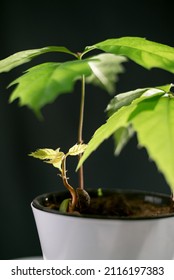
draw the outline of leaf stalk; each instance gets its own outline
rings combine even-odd
[[[83,142],[83,128],[84,116],[84,112],[85,96],[85,77],[83,74],[81,82],[81,95],[80,110],[79,121],[78,138],[78,144],[82,144]],[[78,171],[79,177],[79,187],[80,189],[84,189],[84,177],[83,166],[82,164]],[[79,154],[78,159],[79,162],[81,160],[82,154]]]

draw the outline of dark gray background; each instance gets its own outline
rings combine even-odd
[[[18,258],[37,255],[41,254],[36,228],[30,206],[32,199],[41,193],[62,189],[60,178],[57,175],[57,170],[37,160],[31,158],[26,155],[40,147],[47,147],[56,148],[60,146],[65,151],[76,142],[79,99],[79,84],[76,85],[73,94],[61,96],[55,103],[44,108],[43,113],[45,119],[44,122],[39,122],[28,108],[19,108],[16,102],[9,105],[8,100],[10,90],[4,90],[11,80],[17,77],[27,66],[16,69],[8,74],[0,74],[0,148],[1,152],[0,169],[0,185],[1,189],[0,210],[0,259]],[[82,51],[86,45],[91,45],[111,37],[132,36],[139,36],[173,46],[173,18],[172,9],[167,1],[94,1],[90,2],[84,1],[19,1],[1,1],[0,7],[0,59],[20,50],[43,47],[49,45],[64,45],[74,51]],[[166,193],[169,189],[163,177],[157,170],[153,162],[149,161],[145,149],[137,149],[136,137],[134,136],[119,158],[114,158],[112,140],[106,141],[91,157],[85,164],[85,187],[117,187],[153,190]],[[153,86],[172,82],[173,75],[155,69],[149,72],[132,63],[128,63],[126,67],[127,71],[125,75],[120,77],[118,85],[118,92],[145,86]],[[87,87],[84,140],[87,142],[97,127],[105,121],[104,109],[109,100],[109,96],[105,92],[94,87]],[[73,173],[77,162],[73,159],[68,167],[71,184],[77,185],[77,175]],[[55,54],[43,58],[51,60],[55,59]],[[64,59],[64,55],[57,55],[56,59],[60,61]]]

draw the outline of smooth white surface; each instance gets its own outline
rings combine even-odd
[[[163,218],[159,219],[139,220],[134,220],[130,221],[126,220],[115,220],[99,219],[81,218],[63,215],[54,214],[42,211],[37,209],[32,206],[33,211],[37,227],[44,259],[59,259],[63,260],[67,259],[71,260],[76,259],[91,259],[98,260],[102,259],[109,260],[115,259],[124,260],[142,260],[146,259],[157,260],[161,259],[166,260],[173,259],[174,255],[174,245],[173,241],[174,233],[174,217]]]

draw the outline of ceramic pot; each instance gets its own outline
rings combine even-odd
[[[63,214],[55,210],[47,208],[45,205],[50,202],[65,199],[68,193],[51,193],[41,195],[35,198],[31,204],[38,232],[44,259],[64,260],[67,259],[71,260],[76,259],[94,259],[98,260],[102,259],[117,260],[136,260],[161,260],[159,259],[168,260],[174,258],[174,244],[173,240],[174,234],[174,213],[153,217],[120,218],[82,215],[82,216]],[[125,195],[139,195],[143,200],[151,202],[158,205],[163,205],[170,202],[171,198],[166,195],[142,192],[124,191]],[[98,191],[89,192],[90,196],[97,192]]]

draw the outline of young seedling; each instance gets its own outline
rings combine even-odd
[[[66,160],[68,156],[76,156],[83,153],[87,146],[88,145],[82,144],[75,144],[66,154],[60,151],[60,148],[56,149],[56,150],[44,148],[45,149],[39,149],[35,152],[34,152],[29,155],[42,160],[43,160],[47,163],[52,164],[54,167],[59,169],[60,173],[61,174],[59,174],[62,179],[64,185],[70,193],[71,195],[71,199],[66,199],[61,203],[59,211],[64,212],[74,212],[76,209],[83,210],[89,206],[90,202],[90,198],[88,194],[82,187],[75,190],[69,183],[68,180],[66,166]]]
[[[73,92],[74,85],[77,80],[81,80],[81,98],[77,144],[66,153],[61,152],[59,148],[57,150],[47,149],[40,149],[30,155],[47,162],[59,169],[61,177],[65,186],[71,193],[71,199],[64,201],[60,208],[69,211],[73,211],[81,207],[81,197],[86,193],[84,189],[83,168],[83,163],[88,157],[104,140],[113,135],[116,148],[114,153],[118,156],[125,145],[135,132],[136,133],[139,146],[145,147],[151,159],[154,160],[158,168],[163,174],[172,191],[174,188],[174,174],[173,170],[174,162],[174,101],[171,81],[166,85],[152,87],[140,88],[116,95],[110,102],[107,107],[108,119],[95,133],[87,145],[83,144],[83,135],[82,137],[85,99],[85,84],[90,83],[101,87],[111,94],[115,93],[115,85],[118,79],[118,75],[124,71],[123,64],[130,59],[145,69],[158,68],[174,74],[174,48],[138,37],[124,37],[120,38],[109,39],[85,48],[83,52],[74,53],[65,47],[59,46],[53,46],[37,49],[22,51],[8,57],[0,61],[0,72],[6,72],[16,67],[28,62],[35,57],[50,52],[62,52],[73,56],[73,60],[67,61],[62,63],[54,62],[50,62],[42,63],[29,69],[20,77],[11,83],[10,86],[17,85],[10,96],[10,102],[19,99],[19,105],[22,106],[26,105],[35,112],[38,117],[42,117],[41,109],[46,105],[55,101],[56,98],[62,94]],[[70,185],[66,173],[66,162],[67,156],[77,156],[79,157],[78,167],[79,177],[79,185],[76,189]],[[97,55],[85,57],[95,50],[102,52]],[[89,204],[89,197],[87,196],[84,206]]]

